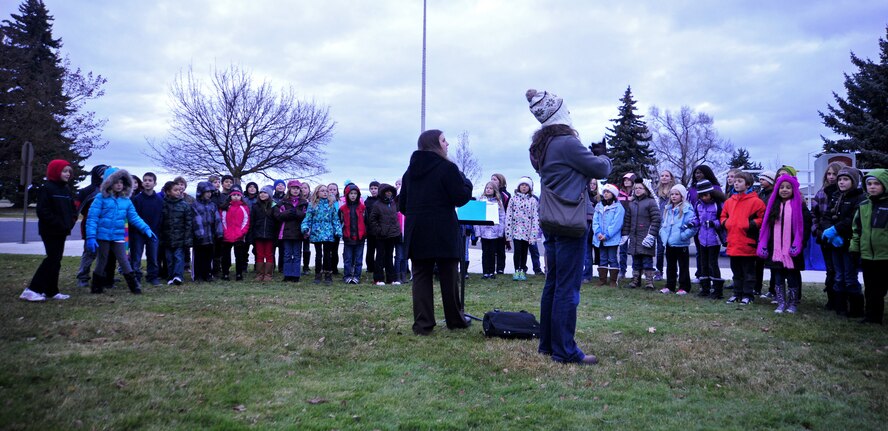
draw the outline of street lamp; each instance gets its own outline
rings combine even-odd
[[[421,132],[426,131],[425,122],[426,92],[426,5],[427,1],[423,0],[423,27],[422,50],[422,73],[421,96]]]

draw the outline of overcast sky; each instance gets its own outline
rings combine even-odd
[[[640,112],[646,115],[650,106],[677,111],[683,104],[712,115],[720,135],[747,150],[768,169],[787,163],[805,170],[810,154],[821,148],[820,134],[829,134],[816,113],[832,101],[833,90],[843,95],[843,73],[854,73],[848,54],[877,59],[878,39],[886,34],[888,3],[884,0],[820,1],[726,0],[609,2],[516,0],[488,1],[428,0],[427,128],[443,129],[452,145],[461,131],[468,131],[472,148],[483,167],[485,183],[493,171],[504,173],[512,189],[520,176],[533,173],[527,155],[530,134],[540,126],[528,111],[524,93],[527,88],[546,89],[564,98],[583,143],[599,140],[616,116],[620,97],[630,84]],[[334,137],[327,149],[328,174],[313,180],[340,183],[349,178],[365,189],[372,178],[391,183],[405,170],[420,131],[422,0],[356,1],[214,0],[210,1],[44,0],[54,20],[54,36],[62,38],[64,51],[75,65],[107,77],[106,95],[87,106],[109,120],[103,136],[112,143],[86,162],[118,165],[139,174],[147,170],[163,171],[143,155],[148,140],[165,138],[170,108],[169,88],[178,73],[191,65],[197,75],[208,76],[214,66],[241,65],[277,87],[293,86],[301,97],[327,105],[336,124]],[[3,0],[0,9],[5,20],[18,8],[19,0]]]

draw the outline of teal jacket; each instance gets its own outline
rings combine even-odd
[[[336,237],[340,237],[342,232],[342,228],[338,213],[338,207],[334,204],[330,203],[327,199],[322,199],[316,204],[310,204],[301,225],[301,230],[311,243],[326,242],[333,242]]]

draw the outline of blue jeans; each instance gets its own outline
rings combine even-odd
[[[600,268],[619,269],[618,252],[618,246],[603,246],[599,248]]]
[[[141,264],[143,248],[146,256],[147,264],[145,278],[149,283],[158,280],[158,274],[159,270],[158,261],[158,255],[159,241],[148,239],[143,233],[131,231],[129,240],[130,250],[130,264],[137,280],[142,280]]]
[[[542,268],[540,258],[539,248],[536,241],[529,246],[529,250],[531,261],[533,268],[535,274],[538,274],[542,272]]]
[[[283,257],[283,275],[287,277],[301,277],[301,259],[303,248],[302,241],[291,239],[285,239],[281,241]],[[316,271],[321,269],[316,267]]]
[[[632,255],[632,267],[633,271],[650,270],[654,270],[654,265],[653,256],[643,255]]]
[[[181,248],[165,248],[164,254],[167,262],[168,279],[171,280],[177,276],[180,280],[184,280],[185,249],[180,247]]]
[[[626,244],[619,246],[618,252],[619,260],[619,268],[621,274],[625,273],[627,268],[628,254],[628,242]]]
[[[405,254],[405,244],[402,238],[395,246],[395,252],[394,265],[396,274],[405,273],[409,271],[408,262],[407,258]]]
[[[858,278],[858,272],[860,264],[859,260],[855,258],[846,250],[833,249],[832,253],[833,264],[835,268],[835,283],[833,289],[836,292],[851,294],[860,294],[862,291]]]
[[[343,255],[344,269],[343,274],[345,278],[354,277],[360,278],[362,271],[362,265],[364,249],[364,240],[362,240],[357,244],[352,245],[345,243],[343,247]]]
[[[593,267],[596,263],[596,256],[600,259],[600,252],[598,248],[594,247],[594,243],[593,240],[595,235],[591,233],[587,233],[587,237],[586,246],[584,252],[584,261],[583,280],[590,280],[594,278]],[[589,223],[589,227],[591,227],[591,223]],[[599,267],[600,265],[600,260],[599,261]]]
[[[582,279],[583,251],[585,247],[586,235],[579,238],[563,237],[550,232],[545,232],[546,239],[544,245],[549,267],[546,273],[546,278],[540,302],[540,313],[541,333],[538,351],[544,354],[550,354],[556,362],[568,363],[581,361],[585,355],[575,342],[577,309],[580,299],[580,290]]]

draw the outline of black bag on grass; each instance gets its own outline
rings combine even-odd
[[[540,337],[540,324],[536,319],[534,315],[523,310],[519,312],[508,312],[495,309],[492,311],[485,313],[482,324],[485,336],[512,339],[531,339]]]

